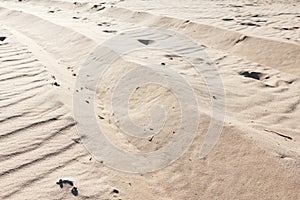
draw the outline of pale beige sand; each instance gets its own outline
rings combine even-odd
[[[107,1],[102,5],[105,9],[97,11],[91,7],[99,1],[57,1],[0,1],[0,34],[8,38],[0,43],[0,144],[0,199],[262,199],[300,199],[300,111],[300,67],[300,4],[298,0],[282,1],[242,1],[238,3],[226,0],[212,1],[184,1],[180,0],[168,1]],[[214,149],[204,161],[199,159],[199,149],[202,143],[210,121],[211,97],[203,81],[189,64],[176,57],[172,60],[166,57],[164,52],[150,51],[133,52],[114,64],[120,70],[108,70],[97,88],[96,113],[104,118],[98,122],[114,143],[127,150],[145,152],[152,151],[165,145],[171,138],[170,133],[178,123],[177,110],[169,116],[164,130],[151,141],[132,138],[122,134],[113,119],[110,98],[114,86],[125,70],[132,66],[143,63],[159,64],[163,62],[186,78],[192,85],[198,97],[201,112],[200,125],[194,143],[183,156],[171,165],[157,172],[142,174],[129,174],[114,170],[95,160],[82,144],[72,114],[72,98],[76,76],[81,65],[96,46],[120,32],[142,26],[167,28],[189,37],[200,44],[204,44],[209,55],[216,64],[223,81],[226,94],[226,118],[221,137]],[[144,113],[154,102],[172,106],[176,102],[168,90],[152,86],[140,88],[130,102],[135,121],[139,124],[148,123],[149,119]],[[73,180],[80,194],[75,198],[70,191],[71,187],[65,186],[62,190],[56,183],[60,178]],[[259,80],[240,76],[240,72],[261,72]],[[115,189],[119,190],[118,194],[111,192]],[[275,133],[293,138],[288,139]],[[112,33],[102,31],[117,31]]]

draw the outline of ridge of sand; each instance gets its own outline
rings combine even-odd
[[[292,43],[273,40],[245,35],[237,32],[224,29],[213,26],[191,22],[174,18],[156,16],[145,12],[128,10],[123,8],[114,8],[106,10],[105,15],[119,18],[120,20],[129,21],[133,23],[137,23],[153,27],[161,27],[178,31],[192,38],[196,41],[209,47],[235,55],[250,60],[250,61],[259,63],[279,69],[279,70],[299,76],[298,72],[300,57],[300,46],[296,44]]]
[[[149,13],[138,11],[134,11],[122,8],[109,8],[102,14],[109,17],[115,18],[126,22],[137,23],[144,26],[161,27],[181,32],[194,40],[207,46],[222,51],[224,51],[237,56],[242,57],[251,61],[259,63],[276,68],[284,72],[298,75],[299,70],[297,69],[299,66],[300,46],[294,43],[272,40],[267,38],[263,38],[246,35],[233,31],[224,29],[209,25],[173,18],[156,16]],[[97,37],[86,32],[91,39]],[[20,13],[21,17],[25,17],[26,13]],[[101,39],[96,38],[97,41],[101,41]],[[85,32],[81,33],[85,35]]]
[[[299,45],[296,40],[291,42],[283,41],[275,34],[265,39],[258,37],[215,27],[173,18],[122,8],[108,8],[117,5],[117,1],[107,2],[107,9],[96,12],[92,9],[93,1],[75,6],[72,1],[44,1],[12,2],[2,1],[0,7],[0,31],[8,38],[0,44],[0,92],[1,96],[0,131],[1,154],[0,159],[0,199],[177,199],[210,199],[214,198],[229,199],[299,199],[299,130],[299,91],[300,87],[299,74]],[[197,136],[191,148],[178,160],[163,170],[146,174],[127,174],[113,170],[94,160],[81,143],[76,130],[71,108],[73,85],[81,64],[92,50],[100,43],[116,34],[102,31],[111,30],[120,32],[141,26],[159,26],[171,28],[206,46],[207,53],[217,65],[225,87],[227,106],[226,122],[220,141],[206,160],[198,160],[199,148],[203,141],[210,119],[211,98],[203,81],[189,64],[175,57],[171,60],[162,52],[141,51],[130,54],[113,65],[126,67],[146,63],[159,64],[163,62],[189,80],[199,98],[201,114],[201,120]],[[105,131],[109,131],[115,143],[140,151],[152,150],[165,144],[170,138],[164,135],[153,138],[152,142],[136,140],[122,135],[115,123],[110,123],[113,119],[109,102],[109,96],[120,75],[118,71],[111,70],[107,72],[97,90],[96,113],[104,117],[99,123]],[[148,107],[153,103],[173,104],[171,99],[160,99],[154,97],[165,94],[163,90],[144,87],[138,95],[146,95],[149,99],[144,106]],[[61,178],[72,179],[80,191],[78,197],[73,197],[68,186],[62,189],[54,183]],[[132,102],[132,109],[138,117],[144,115],[137,97]],[[247,73],[261,73],[257,78],[245,77]],[[276,132],[289,136],[292,140],[279,136]],[[176,121],[176,115],[171,115],[169,121]],[[171,123],[164,131],[168,132],[173,128]],[[111,193],[115,187],[119,190],[119,194]],[[145,118],[138,118],[142,123]],[[47,12],[54,9],[54,13]],[[125,5],[126,1],[119,4]],[[271,48],[273,53],[268,53]]]

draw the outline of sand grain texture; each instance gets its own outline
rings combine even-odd
[[[300,4],[298,0],[282,1],[278,0],[264,1],[245,0],[238,3],[229,0],[211,1],[156,1],[120,1],[112,0],[100,2],[95,0],[85,1],[55,0],[48,1],[24,0],[22,1],[0,1],[0,34],[1,38],[0,47],[0,199],[169,199],[300,199],[300,124],[300,78]],[[221,137],[213,150],[206,159],[199,159],[199,152],[211,119],[211,102],[219,97],[211,97],[203,79],[184,58],[149,49],[132,52],[113,63],[111,69],[106,71],[98,85],[95,101],[95,114],[101,127],[113,143],[129,151],[144,152],[153,151],[167,144],[178,127],[180,111],[176,99],[169,90],[155,86],[142,86],[132,96],[129,105],[134,122],[142,126],[149,123],[148,111],[155,102],[164,105],[170,110],[163,132],[150,139],[139,139],[123,134],[114,120],[110,97],[122,74],[133,67],[145,64],[154,64],[171,68],[187,80],[193,88],[197,96],[201,113],[199,126],[195,140],[186,153],[174,163],[159,171],[143,174],[130,174],[114,170],[99,162],[86,150],[76,129],[76,121],[72,114],[72,96],[75,89],[74,84],[81,66],[95,48],[103,42],[119,33],[141,27],[162,27],[186,36],[203,47],[218,69],[223,82],[226,95],[226,116]],[[55,183],[60,179],[72,180],[78,189],[78,197],[71,194],[71,186],[65,185],[62,189]],[[152,41],[141,41],[146,45],[165,42],[163,37]]]

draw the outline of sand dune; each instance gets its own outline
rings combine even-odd
[[[300,137],[299,133],[300,79],[300,24],[299,1],[244,1],[238,3],[226,0],[216,1],[113,1],[71,1],[67,0],[51,1],[24,0],[20,1],[0,1],[0,65],[0,178],[0,199],[299,199],[300,177]],[[160,131],[152,137],[138,138],[123,133],[122,126],[127,123],[125,116],[118,118],[111,96],[122,99],[130,85],[126,83],[117,91],[120,78],[142,65],[160,66],[163,72],[170,68],[190,84],[197,98],[199,114],[199,124],[192,144],[182,156],[163,169],[147,173],[128,173],[110,168],[106,160],[101,160],[86,146],[86,140],[78,127],[82,123],[74,115],[73,95],[82,90],[96,93],[94,101],[95,118],[108,139],[115,145],[130,152],[142,153],[155,151],[165,146],[178,137],[177,133],[180,129],[180,104],[171,89],[154,85],[141,85],[131,94],[129,104],[131,119],[142,128],[151,123],[150,132]],[[96,87],[77,88],[75,84],[87,61],[94,62],[107,61],[106,54],[93,54],[102,43],[109,40],[116,41],[116,36],[129,30],[138,30],[142,27],[167,29],[181,36],[171,44],[177,51],[169,52],[151,47],[167,45],[168,38],[146,32],[134,36],[139,45],[148,47],[130,52],[111,64],[110,69],[104,72]],[[224,94],[226,115],[221,136],[206,159],[199,159],[200,148],[206,140],[211,121],[220,120],[212,111]],[[200,49],[205,51],[211,62],[197,61],[206,66],[202,76],[183,55],[192,55]],[[215,65],[222,82],[224,91],[211,91],[206,80],[216,78],[210,72]],[[153,104],[163,104],[167,114],[163,129],[159,130],[161,113],[150,113]],[[112,43],[117,50],[126,47],[128,41]],[[97,81],[96,72],[90,71],[85,80]],[[187,46],[183,37],[195,42],[200,47]],[[56,184],[60,179],[72,181],[74,185],[68,184]],[[75,185],[79,194],[72,194],[71,190]],[[92,99],[84,99],[91,106]],[[147,75],[140,72],[137,78]]]

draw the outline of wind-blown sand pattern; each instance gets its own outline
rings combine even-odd
[[[156,1],[125,1],[68,0],[54,1],[25,0],[21,1],[0,1],[0,37],[6,37],[0,44],[0,199],[186,199],[300,199],[300,124],[300,78],[300,3],[296,0],[246,1],[236,2],[227,0],[213,1],[204,0],[198,1]],[[173,111],[168,116],[163,131],[152,138],[139,139],[123,134],[114,118],[110,101],[113,90],[123,73],[140,64],[154,64],[172,68],[189,82],[197,95],[201,114],[199,127],[192,145],[180,158],[167,167],[151,173],[133,174],[117,171],[96,160],[86,149],[76,128],[76,120],[73,115],[73,99],[74,86],[80,67],[97,46],[120,33],[140,27],[162,27],[186,36],[203,47],[217,67],[223,82],[226,98],[226,116],[222,133],[216,145],[206,159],[199,159],[199,152],[211,119],[212,100],[218,100],[219,96],[211,97],[203,79],[184,58],[161,51],[148,50],[131,52],[112,65],[116,67],[106,71],[98,85],[95,101],[95,114],[101,127],[114,144],[129,151],[144,152],[154,151],[164,146],[171,140],[180,120],[176,101],[169,90],[155,86],[143,86],[134,93],[129,103],[133,119],[138,124],[143,125],[149,123],[148,109],[155,103],[166,105],[167,109]],[[78,190],[77,197],[71,193],[72,185],[65,184],[62,189],[57,183],[60,179],[73,181]],[[163,43],[165,38],[159,38],[153,43]],[[196,50],[188,47],[187,51]]]

